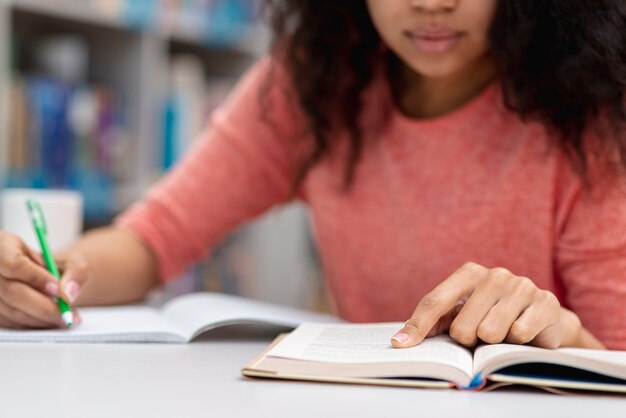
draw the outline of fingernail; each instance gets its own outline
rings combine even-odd
[[[69,281],[65,287],[65,294],[66,294],[68,298],[70,303],[73,303],[77,297],[79,293],[80,289],[79,285],[74,281]]]
[[[48,282],[45,286],[45,290],[48,294],[49,295],[53,297],[58,297],[59,293],[58,283]]]
[[[391,338],[399,343],[404,343],[408,341],[410,337],[407,333],[401,332],[399,332]]]

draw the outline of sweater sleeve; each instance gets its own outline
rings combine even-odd
[[[626,350],[626,188],[622,180],[617,180],[607,172],[591,172],[591,187],[585,186],[570,172],[568,181],[562,183],[561,202],[557,217],[556,248],[556,268],[565,289],[565,299],[568,306],[577,313],[585,327],[605,344],[608,348]]]
[[[289,102],[283,74],[269,56],[262,59],[243,77],[227,101],[213,113],[206,131],[199,137],[183,159],[159,182],[153,186],[142,200],[117,217],[114,224],[133,233],[153,250],[158,262],[159,277],[164,281],[181,273],[188,264],[203,257],[230,232],[242,223],[262,213],[274,205],[284,202],[288,195],[297,165],[299,147],[294,134],[298,129],[299,116]],[[269,74],[273,83],[266,84]]]

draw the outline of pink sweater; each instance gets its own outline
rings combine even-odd
[[[382,79],[366,93],[365,123],[375,124],[382,108],[392,109],[384,130],[368,129],[367,143],[351,192],[341,191],[343,148],[309,172],[298,195],[309,207],[325,274],[340,316],[353,321],[402,321],[409,318],[419,299],[466,262],[473,261],[488,267],[505,267],[515,274],[530,277],[538,287],[555,292],[563,304],[574,310],[587,328],[611,348],[626,350],[626,194],[618,187],[604,187],[601,192],[590,193],[582,185],[561,153],[547,147],[548,135],[539,123],[525,123],[503,108],[496,82],[465,106],[440,118],[413,121],[387,105],[390,99]],[[306,147],[302,138],[303,116],[290,97],[285,75],[276,74],[267,102],[258,102],[258,94],[269,68],[269,59],[263,59],[246,75],[230,98],[211,118],[211,125],[180,164],[135,205],[116,220],[116,225],[131,230],[151,247],[158,259],[160,276],[165,280],[177,274],[189,263],[203,257],[236,226],[283,202]]]

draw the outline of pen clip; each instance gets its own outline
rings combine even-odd
[[[39,228],[44,235],[47,234],[47,227],[44,215],[38,200],[32,198],[28,198],[26,203],[32,220],[36,228]]]

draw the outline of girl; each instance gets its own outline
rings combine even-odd
[[[409,320],[391,340],[395,347],[411,347],[427,336],[445,332],[464,345],[507,342],[553,348],[563,346],[626,349],[626,192],[623,181],[626,66],[626,5],[620,0],[550,2],[537,0],[370,0],[366,1],[278,0],[267,3],[275,39],[271,53],[249,72],[227,102],[212,117],[211,125],[192,151],[145,199],[120,216],[112,227],[89,233],[59,258],[64,272],[60,288],[42,266],[41,260],[17,238],[3,233],[0,239],[0,325],[12,327],[61,327],[59,313],[49,297],[60,295],[77,305],[121,303],[141,298],[151,287],[181,271],[187,263],[202,257],[235,226],[287,200],[298,199],[309,205],[327,279],[341,317],[353,321]]]

